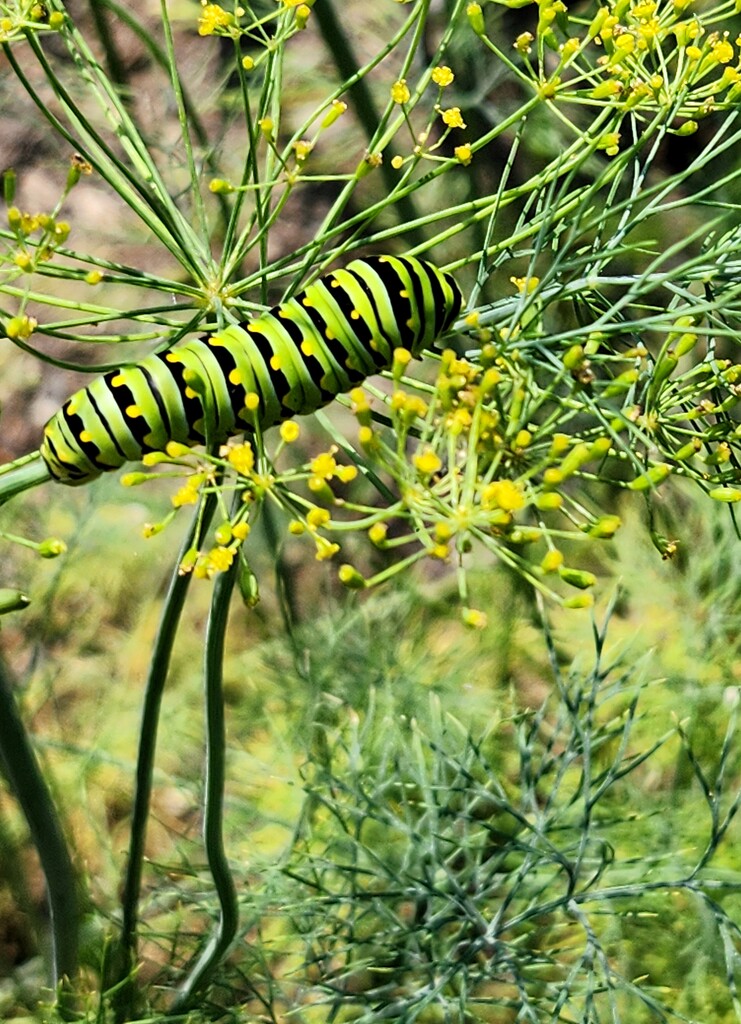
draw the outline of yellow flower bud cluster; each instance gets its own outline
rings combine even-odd
[[[672,130],[682,135],[695,133],[699,119],[717,110],[733,107],[741,94],[741,69],[735,25],[730,11],[724,21],[714,6],[687,14],[692,0],[676,0],[668,5],[655,0],[604,0],[589,23],[573,18],[565,0],[537,0],[538,16],[536,32],[524,31],[513,40],[513,48],[522,57],[521,65],[532,78],[536,95],[545,101],[584,102],[591,110],[614,109],[615,118],[605,131],[604,120],[599,117],[600,134],[594,141],[609,156],[618,155],[621,142],[616,129],[625,112],[641,109],[650,117],[665,111],[673,118]],[[480,4],[469,4],[469,19],[476,21],[476,33],[486,38]],[[560,55],[557,66],[541,57],[547,49]],[[531,0],[498,0],[506,6],[519,7]]]
[[[71,230],[70,223],[50,214],[23,211],[11,204],[6,213],[8,227],[15,237],[17,247],[12,257],[13,264],[22,272],[33,272],[38,264],[50,261],[56,250],[66,242]]]

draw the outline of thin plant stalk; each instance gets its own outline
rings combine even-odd
[[[58,995],[60,1011],[67,1017],[69,983],[78,972],[80,910],[77,889],[77,879],[61,820],[15,701],[9,671],[4,661],[0,658],[0,763],[27,822],[31,837],[38,854],[45,879],[51,924],[52,954],[52,984]]]
[[[240,562],[236,557],[230,568],[216,578],[207,628],[204,667],[206,727],[206,767],[203,829],[205,850],[219,905],[219,918],[215,928],[180,988],[172,1009],[173,1013],[187,1010],[208,982],[234,940],[238,924],[237,892],[224,847],[223,826],[226,745],[223,688],[224,647],[230,602]]]
[[[114,1003],[117,1021],[130,1020],[134,995],[132,974],[135,964],[139,902],[147,827],[153,784],[154,762],[162,698],[178,627],[192,575],[179,573],[181,560],[208,528],[217,504],[216,496],[210,495],[196,515],[182,544],[171,577],[150,662],[140,728],[131,829],[131,837],[123,886],[121,935],[111,963],[111,984],[117,986]]]

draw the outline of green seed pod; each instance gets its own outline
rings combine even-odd
[[[475,1],[467,5],[467,15],[469,23],[474,32],[479,36],[485,36],[485,23],[481,5]]]
[[[678,361],[677,355],[670,351],[660,360],[656,366],[652,375],[652,385],[655,390],[669,378],[676,368]]]
[[[366,586],[366,581],[362,576],[352,565],[346,563],[341,565],[338,571],[338,576],[342,584],[349,589],[356,590],[364,589]]]
[[[619,516],[607,514],[602,516],[587,529],[588,536],[598,539],[611,539],[622,524]]]
[[[8,168],[3,175],[3,190],[5,203],[8,207],[12,206],[15,195],[16,185],[16,174],[13,168]]]
[[[221,523],[216,529],[214,534],[216,542],[219,546],[224,546],[229,544],[232,538],[232,527],[231,522],[227,520]]]
[[[0,615],[23,609],[29,605],[30,599],[25,593],[13,588],[0,588]]]
[[[741,500],[741,489],[728,486],[721,486],[708,491],[709,497],[717,501],[729,503],[734,503]]]
[[[238,578],[238,586],[243,602],[247,608],[253,608],[259,603],[259,587],[257,578],[254,573],[246,562],[241,561]]]
[[[681,447],[673,454],[673,458],[678,461],[683,461],[692,457],[698,453],[702,446],[701,442],[698,437],[693,439]]]
[[[55,558],[66,552],[67,548],[66,544],[61,539],[50,537],[41,542],[38,547],[38,553],[41,557],[50,559]]]
[[[558,571],[561,579],[566,583],[579,589],[587,589],[591,587],[595,584],[597,579],[595,575],[589,571],[574,569],[566,567],[561,567]]]
[[[630,388],[637,380],[639,376],[639,369],[633,368],[622,373],[615,378],[607,385],[603,391],[603,397],[607,398],[622,394]]]
[[[644,473],[627,484],[628,488],[635,491],[647,490],[658,485],[669,476],[672,471],[672,467],[664,463],[660,463],[652,467]]]

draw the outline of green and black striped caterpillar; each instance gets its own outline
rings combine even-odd
[[[162,451],[170,440],[188,445],[216,443],[245,430],[264,429],[293,416],[313,412],[373,374],[392,366],[394,348],[405,347],[416,357],[449,329],[461,310],[463,299],[455,280],[429,263],[410,257],[381,256],[359,259],[311,284],[302,292],[254,320],[149,356],[135,364],[107,373],[73,395],[46,425],[40,455],[50,476],[59,482],[77,486],[153,451]]]

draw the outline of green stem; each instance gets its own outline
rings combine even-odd
[[[46,884],[51,923],[53,988],[57,991],[61,1010],[66,1017],[71,1008],[63,997],[70,994],[69,983],[78,972],[79,924],[80,914],[77,895],[77,879],[58,813],[16,704],[7,665],[0,658],[0,764],[26,819],[32,839],[38,853]]]
[[[121,937],[111,961],[110,985],[118,987],[114,998],[114,1010],[117,1021],[130,1020],[134,1001],[133,975],[137,942],[138,905],[142,876],[147,824],[153,783],[154,763],[161,703],[178,626],[192,574],[180,574],[179,567],[183,556],[202,537],[210,522],[216,506],[216,498],[211,494],[206,500],[202,513],[197,513],[183,542],[170,581],[153,650],[145,692],[137,760],[130,844],[123,888]]]
[[[180,988],[171,1010],[175,1013],[184,1011],[192,1005],[195,998],[207,983],[230,946],[236,934],[238,923],[237,892],[224,847],[223,828],[226,741],[223,693],[223,671],[224,649],[230,601],[236,579],[239,563],[236,557],[230,569],[216,578],[207,628],[204,669],[206,721],[206,769],[204,811],[204,845],[219,904],[219,919],[217,925]]]
[[[48,469],[37,451],[21,458],[0,468],[0,505],[14,496],[26,490],[34,487],[51,479]]]

